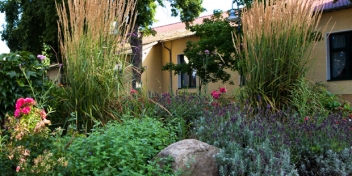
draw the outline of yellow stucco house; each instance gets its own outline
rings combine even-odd
[[[184,23],[176,23],[153,28],[157,33],[155,36],[143,37],[143,66],[147,66],[146,70],[142,75],[142,84],[148,91],[162,93],[171,91],[175,93],[180,91],[197,92],[199,80],[195,73],[191,75],[184,74],[180,75],[174,75],[174,72],[166,71],[161,70],[162,66],[170,62],[176,63],[187,62],[187,59],[184,55],[184,51],[187,41],[196,41],[200,39],[195,36],[193,32],[185,29],[186,27]],[[238,86],[238,73],[232,73],[231,80],[235,82],[235,85],[216,83],[210,83],[207,87],[208,92],[210,92],[221,87],[226,87],[229,92],[227,93],[232,95]],[[201,17],[194,20],[193,24],[198,24],[202,23],[204,18],[210,18],[211,14],[207,16]],[[201,90],[204,90],[203,86]]]
[[[340,0],[334,4],[332,0],[323,0],[323,13],[319,25],[322,27],[327,25],[326,31],[321,31],[324,36],[323,40],[317,43],[312,54],[314,61],[308,75],[308,79],[318,82],[324,83],[332,93],[340,95],[345,99],[352,102],[352,3],[347,0]],[[172,91],[175,93],[178,91],[186,90],[190,92],[196,92],[198,80],[191,84],[187,82],[199,79],[194,75],[176,75],[172,72],[161,70],[162,66],[169,62],[178,63],[182,62],[186,59],[183,54],[187,41],[197,41],[198,39],[193,33],[185,29],[185,25],[180,22],[153,28],[158,33],[154,36],[150,36],[143,39],[143,66],[147,66],[147,70],[142,74],[142,83],[145,88],[150,91],[159,93]],[[239,84],[239,75],[235,72],[231,74],[231,79],[236,85],[216,83],[210,83],[208,86],[208,92],[222,87],[226,87],[230,94],[234,94]],[[194,24],[202,23],[203,19],[211,16],[198,17],[194,22]],[[184,88],[184,81],[189,85],[194,85],[195,87]]]
[[[312,56],[314,60],[312,67],[309,71],[308,78],[316,82],[321,82],[325,84],[330,92],[340,95],[347,101],[352,102],[352,3],[348,0],[340,0],[335,4],[330,0],[323,0],[323,13],[319,25],[322,27],[326,26],[326,31],[322,31],[324,37],[322,41],[318,42],[313,51]]]

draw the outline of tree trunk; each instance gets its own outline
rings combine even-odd
[[[133,70],[132,87],[133,89],[140,88],[141,86],[141,71],[140,73],[142,66],[142,40],[143,34],[139,34],[139,25],[137,24],[136,23],[133,30],[133,34],[131,36],[130,44],[132,48],[132,54],[131,61],[134,67]]]

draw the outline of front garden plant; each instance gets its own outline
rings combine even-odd
[[[41,55],[35,56],[27,52],[18,52],[0,56],[0,68],[1,84],[7,88],[0,87],[0,103],[5,105],[1,112],[6,114],[0,135],[0,173],[6,175],[178,175],[171,170],[172,159],[161,169],[155,156],[168,145],[183,139],[194,138],[220,148],[220,152],[215,156],[220,175],[300,175],[304,176],[319,175],[352,175],[352,123],[351,108],[348,103],[341,103],[338,98],[319,85],[314,84],[303,78],[309,60],[305,59],[308,43],[314,41],[306,38],[311,31],[295,23],[292,27],[277,18],[278,35],[269,35],[267,28],[256,28],[264,31],[244,30],[243,50],[239,51],[248,59],[246,70],[247,81],[245,87],[240,89],[240,101],[234,102],[226,97],[227,89],[222,86],[205,94],[178,93],[150,93],[142,89],[130,89],[129,75],[130,69],[128,61],[122,52],[124,43],[128,42],[133,23],[124,21],[128,13],[133,13],[134,4],[131,0],[125,15],[116,17],[113,10],[106,10],[107,3],[118,3],[109,7],[120,8],[124,1],[81,1],[77,4],[57,5],[60,19],[60,35],[64,58],[64,86],[54,86],[50,82],[46,88],[46,77],[42,77],[44,70]],[[252,5],[253,10],[242,14],[255,17],[262,11],[276,13],[275,8],[283,10],[293,10],[302,4],[293,3],[295,8],[278,0],[274,9],[257,4]],[[89,12],[101,12],[105,18],[97,18]],[[116,21],[119,27],[111,29],[111,22]],[[303,3],[304,7],[295,12],[312,7],[307,3]],[[244,26],[250,24],[250,20],[243,18]],[[310,10],[298,18],[311,15]],[[318,20],[319,12],[312,16]],[[55,112],[50,109],[52,104],[56,108]],[[123,64],[115,69],[116,63]],[[261,50],[271,48],[267,53]],[[51,126],[51,122],[56,122],[55,127]],[[275,45],[285,48],[280,50]],[[298,71],[301,75],[295,75]],[[290,63],[286,62],[289,57]]]

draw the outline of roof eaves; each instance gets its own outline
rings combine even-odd
[[[347,5],[331,8],[323,9],[323,13],[328,12],[330,12],[340,10],[348,9],[352,8],[352,3]]]

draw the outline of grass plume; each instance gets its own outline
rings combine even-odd
[[[125,88],[126,75],[123,70],[129,65],[126,55],[124,54],[125,46],[130,38],[135,19],[131,18],[135,9],[136,1],[132,0],[117,0],[113,1],[109,0],[70,0],[65,4],[56,4],[59,18],[58,24],[60,49],[63,57],[63,62],[66,87],[64,101],[67,112],[75,115],[75,121],[78,128],[84,126],[89,129],[93,124],[93,120],[98,120],[104,123],[113,118],[109,112],[115,108],[111,106],[112,102],[118,100],[119,96],[126,93]],[[117,72],[114,68],[117,61],[123,67]]]
[[[264,106],[270,105],[274,109],[280,109],[290,104],[290,94],[299,80],[306,76],[307,70],[312,62],[310,55],[315,43],[320,37],[317,26],[319,22],[322,12],[321,6],[319,6],[312,0],[301,1],[293,0],[265,0],[265,2],[254,2],[251,8],[245,9],[242,14],[242,24],[243,30],[242,47],[236,47],[242,45],[235,42],[234,45],[241,54],[241,58],[245,59],[246,81],[245,87],[240,93],[242,100],[249,100],[249,102],[255,102]]]

